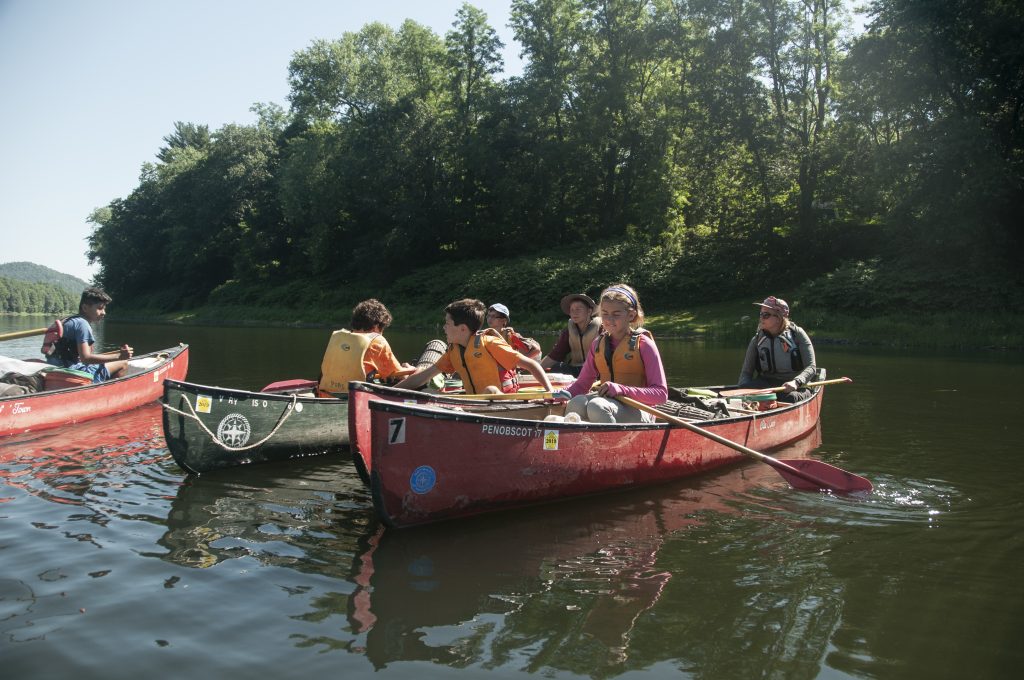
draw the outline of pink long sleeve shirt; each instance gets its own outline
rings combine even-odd
[[[608,397],[624,396],[648,405],[656,405],[664,403],[668,397],[666,376],[660,354],[654,341],[646,335],[640,335],[639,340],[639,351],[644,364],[647,387],[627,386],[612,382],[608,383]],[[573,397],[588,393],[595,380],[600,377],[594,360],[594,356],[600,337],[591,345],[579,376],[567,389]],[[612,342],[613,351],[619,343]]]

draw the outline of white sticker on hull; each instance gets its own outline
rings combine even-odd
[[[406,428],[405,425],[405,418],[391,418],[389,421],[389,444],[405,444],[405,439]]]
[[[544,435],[544,431],[530,426],[500,425],[493,424],[482,424],[482,434],[501,436],[526,437],[540,437]]]

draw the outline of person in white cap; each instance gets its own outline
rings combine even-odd
[[[790,309],[785,300],[770,295],[761,302],[752,303],[760,308],[758,330],[748,345],[738,382],[739,387],[751,388],[784,387],[786,391],[778,396],[779,400],[795,403],[810,397],[811,391],[803,387],[816,373],[815,353],[810,339],[805,331],[790,320]]]
[[[508,307],[501,303],[494,303],[487,308],[486,317],[486,322],[488,326],[498,331],[513,348],[528,358],[536,360],[541,357],[541,348],[539,343],[532,338],[524,337],[513,329],[510,325],[510,313]]]
[[[541,364],[545,369],[578,377],[585,361],[588,350],[601,332],[601,322],[597,315],[597,306],[593,299],[584,293],[564,295],[560,304],[562,310],[568,317],[567,326],[563,328],[555,345],[542,360]]]

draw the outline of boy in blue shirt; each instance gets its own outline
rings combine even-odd
[[[53,365],[91,373],[95,383],[119,377],[123,374],[133,353],[133,348],[125,344],[117,351],[101,353],[93,353],[93,347],[95,340],[91,324],[103,319],[106,312],[106,305],[113,300],[105,291],[99,288],[92,287],[86,289],[81,296],[78,314],[63,320],[63,336],[56,341],[53,351],[47,358],[47,362]]]

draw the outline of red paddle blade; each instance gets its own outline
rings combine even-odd
[[[867,479],[823,462],[812,459],[786,459],[776,461],[794,469],[788,469],[783,466],[771,466],[796,489],[810,491],[817,491],[825,489],[840,493],[867,492],[872,490],[872,483]]]

